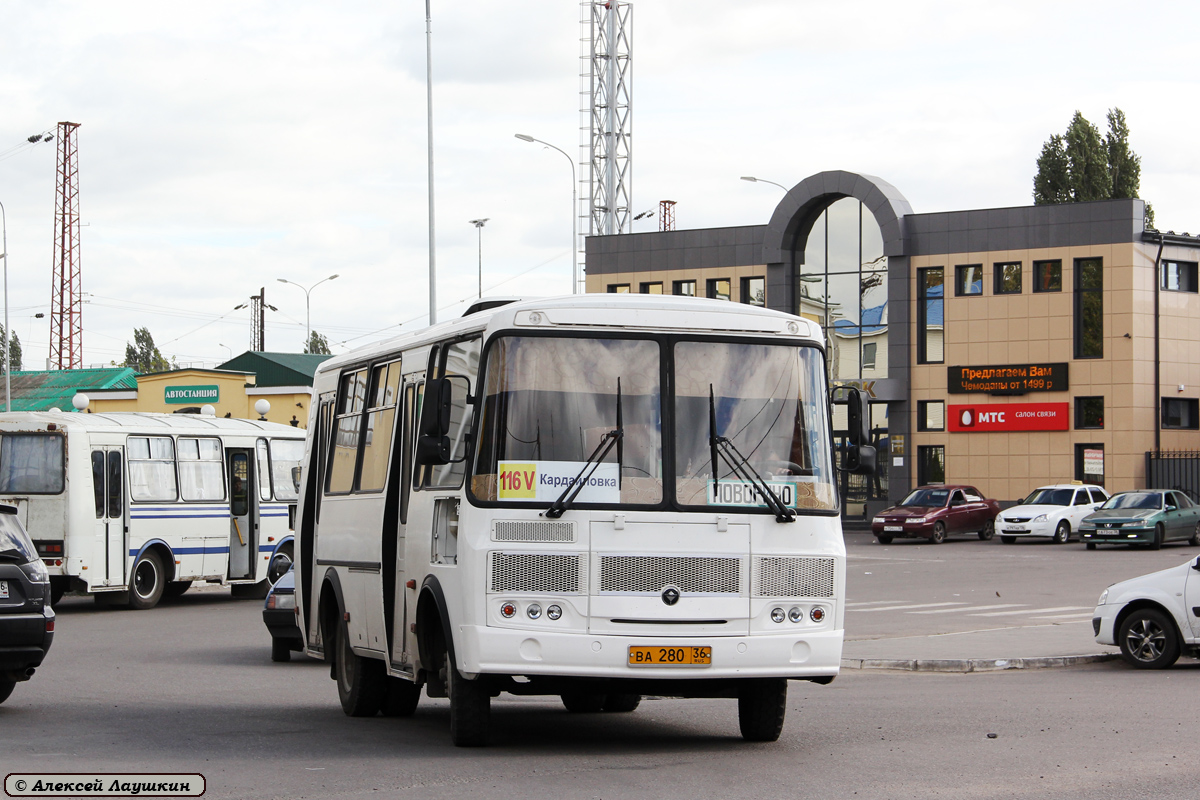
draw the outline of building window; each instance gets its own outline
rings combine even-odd
[[[917,326],[918,364],[943,363],[944,356],[943,341],[944,271],[942,267],[918,269],[918,291],[919,297]]]
[[[1194,293],[1198,293],[1197,274],[1197,263],[1190,262],[1162,261],[1161,288],[1165,290]]]
[[[1161,398],[1162,428],[1200,430],[1200,400],[1193,398]]]
[[[1033,261],[1034,275],[1033,292],[1062,292],[1062,264],[1060,260]]]
[[[740,298],[742,303],[761,307],[765,307],[765,277],[743,277],[741,280],[741,296]]]
[[[1104,399],[1101,395],[1097,397],[1076,397],[1075,402],[1075,429],[1104,429]]]
[[[710,299],[715,299],[729,301],[731,300],[731,280],[727,278],[718,278],[706,280],[706,296]]]
[[[1103,263],[1101,258],[1075,259],[1074,331],[1075,359],[1093,358],[1103,358]]]
[[[1020,294],[1022,290],[1022,264],[1018,262],[994,263],[994,294],[998,295],[1005,294]]]
[[[945,427],[945,410],[944,401],[938,400],[934,401],[918,401],[918,412],[917,429],[922,432],[933,431],[943,431]]]
[[[945,448],[941,445],[933,446],[918,446],[918,460],[917,469],[919,485],[945,484]]]
[[[640,293],[645,294],[654,294],[659,295],[663,294],[663,282],[641,282],[639,289]]]
[[[862,355],[862,369],[867,370],[874,370],[876,366],[877,350],[878,344],[873,342],[863,344]]]
[[[608,287],[608,293],[630,293],[630,284],[610,284]]]
[[[973,265],[958,265],[955,269],[955,296],[963,296],[982,295],[983,271],[981,263]]]
[[[1075,480],[1089,484],[1104,486],[1104,445],[1101,443],[1075,444]]]
[[[696,296],[696,280],[681,280],[679,281],[674,281],[672,294],[680,296],[688,296],[692,297]]]

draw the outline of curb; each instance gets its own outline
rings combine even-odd
[[[1109,661],[1120,657],[1115,652],[1089,655],[1001,659],[842,659],[840,668],[855,670],[890,670],[953,673],[966,673],[1011,670],[1057,668]]]

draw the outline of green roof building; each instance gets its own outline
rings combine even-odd
[[[0,411],[45,411],[55,408],[65,411],[73,411],[72,399],[77,392],[102,389],[136,389],[136,372],[130,368],[113,367],[95,369],[37,371],[14,371],[11,376],[12,409],[4,408],[3,388],[0,388]]]

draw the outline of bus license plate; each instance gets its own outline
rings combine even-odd
[[[710,666],[712,657],[711,646],[689,646],[679,647],[657,646],[629,646],[628,651],[628,666],[700,667]]]
[[[6,599],[10,598],[8,582],[4,580],[0,580],[0,599]]]

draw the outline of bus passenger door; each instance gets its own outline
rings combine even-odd
[[[90,567],[97,572],[87,578],[90,585],[117,586],[126,584],[125,566],[126,561],[128,525],[124,489],[123,448],[119,446],[94,448],[91,454],[96,520],[93,554]]]
[[[254,475],[253,454],[250,449],[230,449],[226,452],[229,480],[230,518],[228,576],[231,581],[254,578],[254,555],[257,551],[257,537],[258,521]]]

